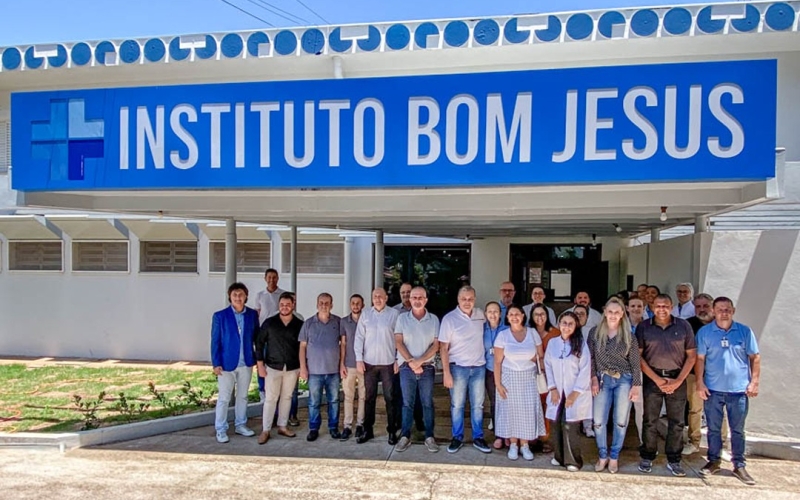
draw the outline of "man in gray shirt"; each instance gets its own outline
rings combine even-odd
[[[300,348],[300,378],[308,380],[309,390],[309,428],[308,441],[314,441],[318,438],[321,421],[320,407],[322,402],[323,388],[326,394],[328,405],[328,427],[331,438],[339,440],[341,436],[338,430],[339,416],[339,406],[338,401],[340,377],[339,370],[341,358],[341,339],[340,318],[332,313],[332,295],[322,292],[317,299],[317,314],[305,321],[299,334]]]
[[[340,372],[345,401],[344,418],[344,428],[341,434],[341,440],[346,441],[353,435],[352,426],[354,417],[353,412],[353,406],[355,398],[356,385],[358,389],[358,404],[355,435],[357,439],[364,433],[365,395],[364,375],[358,372],[354,348],[355,335],[357,324],[364,306],[363,296],[355,294],[349,298],[350,314],[342,318],[340,322],[343,337],[343,348],[344,354],[341,358]]]
[[[359,319],[354,340],[354,348],[358,372],[364,375],[366,392],[364,434],[357,439],[357,444],[365,443],[374,437],[373,429],[375,421],[375,413],[378,379],[382,382],[384,400],[386,405],[388,439],[389,445],[394,445],[398,442],[396,433],[400,423],[396,421],[392,398],[393,374],[397,370],[396,357],[396,349],[394,335],[398,311],[386,306],[387,294],[383,288],[376,288],[372,293],[372,307],[364,311]]]

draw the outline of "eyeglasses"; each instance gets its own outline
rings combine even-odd
[[[500,292],[503,293],[513,293],[516,291],[512,289],[501,289]]]

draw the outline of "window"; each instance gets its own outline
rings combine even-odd
[[[95,242],[82,241],[72,243],[72,267],[73,271],[115,271],[128,272],[128,241],[119,241]]]
[[[297,268],[298,274],[344,274],[344,244],[337,242],[330,243],[297,243]],[[282,273],[290,273],[290,243],[283,243],[282,248]]]
[[[62,262],[63,258],[61,241],[9,241],[9,270],[36,271],[62,271],[63,267]]]
[[[11,155],[10,122],[6,121],[0,121],[0,172],[4,172],[8,170],[11,164]]]
[[[244,272],[263,273],[267,268],[271,267],[271,247],[269,242],[237,242],[237,272]],[[209,268],[210,272],[225,272],[225,242],[210,242],[210,259]]]
[[[140,251],[140,272],[188,273],[197,273],[197,241],[142,241]]]

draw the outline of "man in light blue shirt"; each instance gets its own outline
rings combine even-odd
[[[703,401],[708,427],[708,463],[699,471],[703,475],[711,475],[719,471],[722,443],[721,428],[724,409],[727,413],[731,436],[734,475],[746,484],[752,485],[756,483],[745,469],[745,422],[749,406],[749,398],[758,396],[760,373],[760,356],[756,339],[752,329],[732,320],[735,310],[731,298],[719,297],[713,301],[714,321],[703,327],[697,332],[696,391]]]

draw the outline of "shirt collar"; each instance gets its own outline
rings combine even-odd
[[[237,312],[233,306],[232,305],[230,306],[232,311],[235,315],[243,315],[246,311],[246,306],[243,308],[241,312]]]

